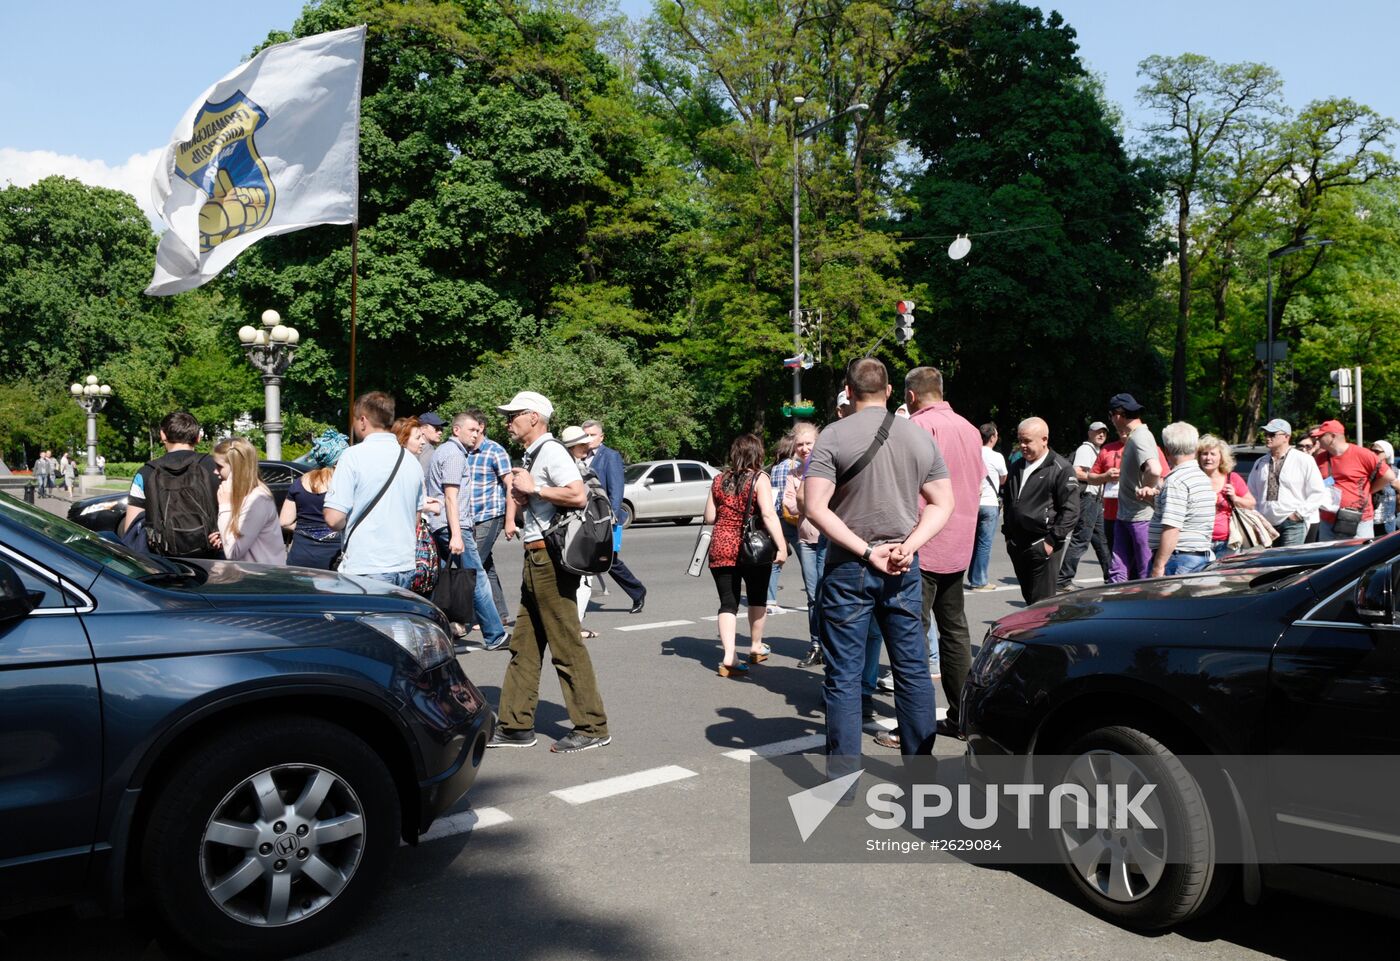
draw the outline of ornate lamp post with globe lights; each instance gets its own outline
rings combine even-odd
[[[97,414],[105,408],[113,393],[112,388],[106,384],[100,384],[97,375],[87,375],[82,383],[73,383],[70,387],[70,393],[87,415],[87,465],[83,473],[88,476],[97,476],[100,472],[96,463],[97,449]]]
[[[262,330],[247,324],[239,329],[238,336],[250,363],[261,373],[265,389],[265,416],[264,427],[267,459],[281,460],[281,432],[280,389],[283,375],[294,358],[300,335],[296,329],[282,324],[280,315],[275,309],[262,312]]]

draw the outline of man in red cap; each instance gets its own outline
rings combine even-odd
[[[1385,487],[1392,477],[1391,468],[1368,449],[1347,442],[1343,425],[1338,420],[1327,420],[1308,432],[1319,441],[1318,465],[1326,485],[1335,492],[1331,498],[1331,509],[1324,507],[1321,512],[1319,540],[1326,541],[1359,537],[1368,539],[1374,537],[1374,523],[1371,493]]]

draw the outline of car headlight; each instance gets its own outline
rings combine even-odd
[[[103,501],[88,505],[79,512],[79,516],[86,516],[115,509],[122,506],[122,499],[112,499],[114,500]]]
[[[1026,647],[1018,642],[992,637],[982,647],[970,670],[970,678],[973,684],[979,687],[988,688],[994,685],[1001,679]]]
[[[358,620],[392,640],[407,652],[426,670],[437,666],[454,656],[453,646],[446,633],[433,621],[423,617],[403,614],[376,614],[360,616]]]

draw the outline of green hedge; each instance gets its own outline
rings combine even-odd
[[[134,476],[139,469],[144,465],[145,461],[135,462],[120,462],[108,461],[105,466],[105,475],[108,477],[129,478]]]

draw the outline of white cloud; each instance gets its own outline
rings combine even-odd
[[[0,185],[30,186],[47,176],[62,175],[90,185],[122,190],[132,195],[143,212],[155,227],[160,225],[151,202],[151,185],[152,175],[163,148],[156,148],[143,154],[133,154],[122,164],[113,166],[101,160],[93,160],[41,150],[25,151],[0,146]]]

